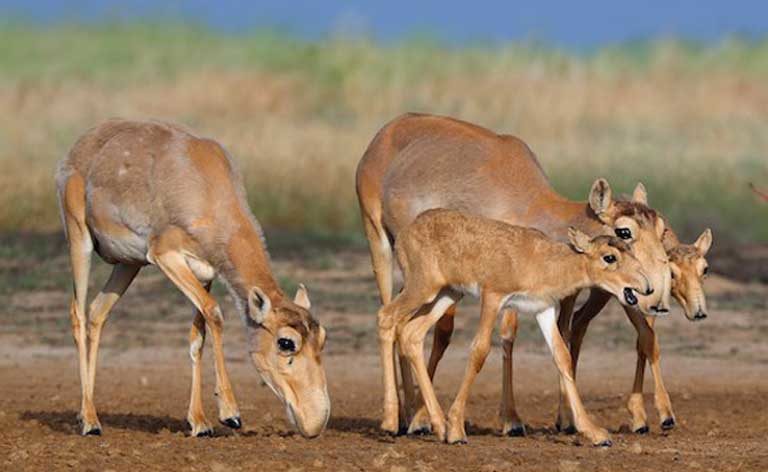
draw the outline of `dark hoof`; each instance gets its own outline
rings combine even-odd
[[[407,434],[417,436],[422,436],[426,435],[431,434],[431,429],[428,427],[423,427],[410,431],[408,431]]]
[[[523,437],[526,435],[526,431],[524,426],[522,425],[518,425],[520,426],[516,426],[512,427],[509,431],[507,431],[506,435],[510,437]]]
[[[674,428],[676,424],[676,423],[674,418],[666,418],[661,424],[661,425],[662,430],[669,430]]]
[[[231,417],[225,419],[221,421],[222,424],[230,428],[235,429],[239,429],[243,426],[242,425],[240,417]]]
[[[648,434],[649,432],[649,427],[646,425],[634,430],[634,433],[639,434]]]
[[[200,438],[209,437],[213,437],[213,430],[211,429],[206,429],[196,434],[195,437]]]
[[[569,426],[562,430],[562,432],[568,435],[572,435],[577,433],[575,426],[571,425],[569,425]]]
[[[468,444],[468,441],[465,439],[461,439],[448,443],[451,445],[464,445]]]
[[[599,447],[603,448],[603,447],[607,448],[608,447],[612,447],[613,444],[611,440],[605,440],[601,442],[596,444],[595,443],[595,447]]]
[[[84,437],[85,436],[101,436],[102,432],[102,431],[99,427],[95,427],[83,432]]]

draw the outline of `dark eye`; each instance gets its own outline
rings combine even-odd
[[[279,347],[281,351],[288,352],[294,352],[296,347],[294,341],[288,338],[279,338],[277,342]]]
[[[620,238],[625,240],[633,238],[632,237],[632,233],[630,229],[628,228],[617,228],[615,231],[616,236]]]
[[[708,266],[706,267],[704,267],[703,271],[703,275],[707,275],[708,274],[708,270],[709,270]]]
[[[603,258],[604,261],[609,264],[612,264],[616,262],[616,256],[611,254],[607,255],[606,254]]]

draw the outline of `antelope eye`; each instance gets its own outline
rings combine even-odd
[[[630,229],[628,228],[616,228],[615,231],[616,236],[620,238],[620,239],[627,240],[632,238],[632,233]]]
[[[294,341],[288,338],[279,338],[277,342],[280,350],[284,352],[290,353],[295,352],[296,346]]]
[[[606,254],[603,258],[604,261],[609,264],[612,264],[616,262],[616,256],[611,254],[607,255]]]
[[[707,266],[705,267],[704,267],[703,271],[703,275],[707,275],[709,270],[708,266]]]

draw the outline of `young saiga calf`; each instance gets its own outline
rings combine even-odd
[[[653,291],[649,280],[626,242],[611,236],[599,236],[592,239],[574,228],[569,231],[571,247],[548,238],[538,230],[510,225],[497,221],[443,209],[426,211],[400,233],[395,245],[397,258],[404,275],[404,288],[392,301],[380,310],[378,319],[384,380],[384,430],[394,433],[398,431],[398,402],[393,354],[396,341],[409,361],[417,380],[435,434],[450,443],[465,443],[464,410],[470,387],[483,364],[490,348],[492,331],[499,313],[503,308],[511,308],[520,313],[535,315],[559,370],[578,429],[595,445],[611,445],[608,431],[593,423],[583,407],[573,378],[570,356],[557,326],[559,301],[583,288],[598,287],[612,294],[628,305],[637,305],[636,292],[649,296]],[[463,381],[446,420],[437,400],[423,356],[423,341],[427,332],[461,296],[460,291],[476,294],[483,300],[480,326],[471,346],[471,352]]]
[[[58,196],[69,246],[74,285],[70,314],[79,360],[82,400],[80,416],[83,435],[102,433],[93,402],[97,353],[101,330],[111,310],[144,265],[154,264],[191,300],[197,311],[189,337],[192,362],[192,385],[188,419],[194,436],[210,435],[213,431],[202,409],[201,358],[207,327],[213,339],[219,420],[229,427],[240,428],[240,415],[225,365],[222,336],[223,316],[218,303],[209,293],[213,279],[217,276],[228,286],[243,316],[248,336],[250,356],[263,379],[284,403],[289,419],[304,436],[317,436],[325,427],[331,409],[320,355],[325,341],[325,331],[309,313],[310,303],[305,289],[301,287],[293,301],[281,290],[273,276],[261,228],[248,207],[242,180],[225,150],[215,141],[198,137],[174,124],[110,120],[84,133],[61,163],[57,173]],[[94,251],[115,267],[108,281],[85,313],[91,255]]]
[[[656,316],[645,316],[634,307],[624,307],[625,313],[637,332],[637,361],[632,393],[629,397],[627,408],[632,417],[632,431],[643,434],[649,431],[642,393],[646,361],[649,362],[654,382],[654,402],[659,415],[661,428],[667,430],[673,428],[676,422],[669,394],[665,387],[661,373],[659,341],[654,328]],[[664,234],[664,244],[669,258],[672,277],[671,295],[682,305],[685,316],[693,322],[707,318],[706,298],[703,288],[703,281],[709,268],[705,257],[712,243],[712,232],[706,229],[693,244],[682,244],[669,228]],[[522,424],[515,409],[512,391],[512,348],[517,322],[514,312],[507,312],[501,322],[504,353],[504,384],[501,411],[505,431],[513,431],[507,426],[512,419],[522,429]],[[575,377],[583,340],[589,323],[601,311],[608,299],[593,293],[583,307],[574,313],[572,323],[562,313],[559,322],[560,327],[566,326]],[[575,432],[572,416],[565,401],[565,396],[561,395],[556,425],[559,429],[569,432]]]

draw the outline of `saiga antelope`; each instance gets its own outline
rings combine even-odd
[[[369,242],[373,267],[382,303],[390,303],[393,292],[393,270],[392,245],[401,230],[424,210],[435,208],[455,209],[516,225],[535,228],[560,241],[567,241],[567,229],[571,225],[588,234],[614,234],[632,244],[634,252],[648,274],[656,291],[652,297],[640,296],[638,306],[644,312],[667,312],[669,305],[670,269],[661,238],[665,228],[663,219],[643,202],[645,189],[638,184],[633,201],[614,200],[608,182],[599,178],[593,185],[587,202],[571,201],[560,195],[552,188],[537,159],[528,146],[516,137],[497,134],[476,125],[445,117],[407,113],[385,125],[370,143],[357,167],[356,186],[366,236]],[[455,307],[451,307],[437,326],[429,366],[432,374],[450,338]],[[402,420],[413,415],[413,387],[409,370],[401,358],[404,398]],[[524,432],[522,423],[515,417],[504,417],[504,433]],[[571,313],[576,295],[561,301],[561,313]],[[512,361],[505,356],[504,377],[511,379]],[[418,415],[408,428],[412,432],[423,428]],[[510,341],[514,334],[508,330],[501,334]],[[605,296],[601,290],[592,290],[593,295]]]
[[[525,315],[535,315],[554,359],[578,428],[594,445],[610,445],[610,436],[606,430],[595,425],[584,410],[571,371],[570,355],[556,322],[561,301],[581,289],[597,286],[617,297],[623,304],[634,305],[638,302],[635,293],[650,295],[654,291],[629,245],[615,236],[599,236],[593,239],[572,228],[568,231],[571,246],[549,239],[542,232],[451,210],[427,210],[401,232],[395,244],[397,260],[403,272],[404,284],[402,291],[380,310],[378,319],[385,390],[383,429],[394,432],[398,429],[398,410],[393,353],[396,340],[407,357],[415,374],[435,434],[450,443],[466,442],[464,412],[469,390],[490,349],[492,331],[501,310],[508,308]],[[473,342],[463,381],[448,414],[447,428],[423,358],[423,339],[427,332],[461,296],[457,290],[480,296],[482,301],[480,324]]]
[[[634,308],[624,306],[625,313],[638,333],[636,346],[637,360],[632,392],[627,403],[627,408],[632,418],[632,431],[643,434],[649,431],[643,397],[643,387],[646,359],[649,363],[653,375],[655,405],[660,417],[661,428],[666,430],[675,427],[675,418],[670,399],[661,374],[659,341],[654,329],[656,316],[644,316]],[[671,293],[683,308],[683,312],[690,321],[698,321],[707,318],[706,300],[702,282],[709,270],[705,257],[712,243],[712,232],[707,228],[693,244],[681,244],[670,230],[665,232],[664,243],[669,257],[672,274],[672,284]],[[571,324],[564,313],[559,321],[560,326],[565,326],[573,363],[573,374],[575,378],[582,343],[589,323],[601,311],[609,297],[593,293],[583,307],[574,313]],[[512,347],[517,324],[515,314],[508,312],[502,320],[500,328],[503,338],[505,362],[512,363]],[[515,409],[511,374],[503,379],[502,418],[515,418],[519,425],[523,425]],[[571,433],[576,431],[565,397],[561,395],[556,424],[558,428]]]
[[[201,359],[207,326],[213,339],[219,419],[225,425],[238,429],[241,424],[239,409],[228,377],[222,345],[223,316],[218,303],[209,293],[213,279],[217,276],[228,286],[246,325],[250,357],[266,383],[284,403],[290,420],[304,436],[316,436],[324,429],[331,409],[320,355],[325,341],[325,331],[309,313],[310,303],[306,290],[301,286],[292,302],[281,290],[272,273],[261,229],[248,207],[242,180],[225,150],[214,140],[200,138],[176,125],[157,122],[110,120],[84,133],[60,164],[56,178],[62,217],[68,242],[74,283],[70,314],[78,354],[82,396],[80,416],[83,435],[102,433],[93,402],[97,354],[102,327],[111,310],[144,265],[154,264],[191,300],[196,310],[189,337],[192,365],[192,384],[188,418],[194,436],[211,435],[212,429],[202,407]],[[86,313],[86,301],[91,255],[94,251],[114,267],[111,276]]]

